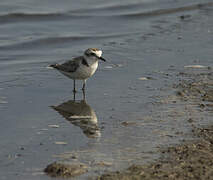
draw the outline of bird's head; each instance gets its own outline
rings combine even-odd
[[[84,52],[84,54],[85,56],[90,57],[94,57],[103,61],[107,61],[102,57],[102,51],[96,48],[90,48],[88,49]]]

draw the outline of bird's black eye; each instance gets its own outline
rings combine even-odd
[[[94,53],[90,53],[91,56],[96,56],[96,54]]]

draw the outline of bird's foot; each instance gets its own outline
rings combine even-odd
[[[78,92],[74,89],[73,88],[73,93],[77,93]]]

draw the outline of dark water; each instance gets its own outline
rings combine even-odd
[[[68,152],[78,155],[77,161],[85,163],[91,167],[89,175],[99,174],[105,170],[112,170],[124,168],[133,163],[144,163],[157,157],[156,151],[159,146],[166,144],[178,142],[182,137],[177,135],[177,131],[186,132],[191,127],[182,119],[175,122],[157,105],[155,96],[170,93],[159,89],[175,81],[175,74],[186,65],[197,63],[204,65],[212,66],[212,35],[213,29],[211,1],[158,0],[110,1],[76,1],[41,0],[6,0],[0,2],[0,118],[1,122],[0,153],[0,179],[50,179],[45,175],[39,174],[46,165],[61,158],[55,157]],[[101,63],[95,76],[88,80],[86,96],[86,102],[80,102],[82,95],[80,91],[76,94],[77,102],[73,104],[72,81],[52,70],[46,69],[46,66],[54,62],[60,62],[80,54],[88,47],[102,48],[104,57],[109,60],[108,64]],[[84,121],[76,122],[69,118],[73,109],[79,109],[78,107],[85,109],[84,114],[91,116],[86,125]],[[103,168],[94,165],[103,161],[112,165]],[[178,17],[184,14],[188,15],[189,19],[182,20]],[[152,77],[146,81],[139,80],[140,77]],[[54,142],[66,142],[68,145],[59,145]],[[173,71],[169,71],[170,66],[175,67]],[[58,125],[56,129],[49,125]],[[127,126],[122,122],[130,122]],[[80,90],[81,84],[77,83]],[[169,72],[171,76],[165,75]]]

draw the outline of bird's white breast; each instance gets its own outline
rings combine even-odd
[[[76,73],[78,77],[75,78],[78,79],[87,79],[93,75],[94,74],[98,67],[98,61],[95,62],[89,66],[89,67],[82,64],[80,65],[76,72]]]

